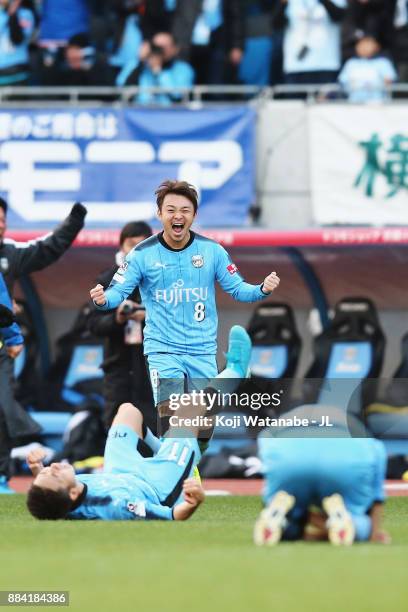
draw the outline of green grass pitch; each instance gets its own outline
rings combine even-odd
[[[348,548],[336,549],[328,544],[282,543],[272,549],[256,549],[252,543],[252,526],[260,507],[260,499],[255,497],[210,497],[192,520],[184,523],[102,522],[37,522],[26,513],[23,496],[0,496],[0,590],[70,590],[70,610],[93,611],[103,610],[145,612],[213,612],[234,610],[239,612],[264,611],[279,612],[318,611],[341,612],[406,611],[408,607],[408,498],[393,498],[388,501],[386,512],[386,525],[393,538],[392,546],[361,544]]]

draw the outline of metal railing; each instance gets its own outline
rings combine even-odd
[[[50,106],[68,105],[79,106],[134,106],[137,102],[137,97],[142,91],[153,95],[166,94],[178,100],[173,104],[194,107],[204,104],[225,103],[230,104],[261,100],[284,99],[301,99],[311,103],[324,102],[345,102],[346,98],[340,86],[335,83],[325,85],[280,85],[272,87],[247,86],[243,85],[203,86],[198,85],[191,88],[127,87],[40,87],[36,86],[18,87],[0,87],[0,107],[4,105],[16,107],[23,107],[29,102],[31,107],[36,106],[44,106],[45,101]],[[389,102],[399,102],[408,100],[408,84],[394,84],[387,89]],[[149,106],[158,106],[163,109],[163,104],[153,104]]]

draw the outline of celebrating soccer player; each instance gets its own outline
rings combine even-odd
[[[40,519],[90,519],[113,520],[151,519],[162,520],[187,520],[204,500],[204,492],[198,480],[192,477],[195,468],[201,457],[201,453],[197,440],[202,424],[201,419],[205,417],[206,422],[204,428],[212,428],[212,419],[208,416],[206,399],[197,403],[191,398],[186,401],[181,401],[172,417],[171,427],[162,441],[158,440],[144,424],[142,413],[130,403],[121,405],[109,431],[104,454],[104,472],[100,473],[76,476],[73,466],[66,463],[55,463],[45,467],[42,462],[45,454],[42,448],[30,452],[27,462],[35,478],[28,494],[27,505],[32,515]],[[141,439],[149,446],[154,454],[152,458],[145,458],[136,450]],[[250,351],[244,350],[236,363],[243,371],[248,367]],[[247,349],[251,342],[248,335],[241,327],[242,339],[246,338]],[[227,358],[227,368],[232,365]],[[222,378],[222,372],[214,379]]]
[[[349,545],[356,541],[389,542],[389,535],[381,528],[382,506],[385,499],[384,487],[386,468],[386,452],[382,442],[367,436],[364,428],[357,418],[335,407],[316,404],[297,407],[284,415],[290,420],[297,416],[301,420],[310,420],[304,417],[312,415],[311,425],[302,428],[293,425],[273,430],[264,430],[258,438],[259,453],[265,477],[264,498],[266,507],[261,513],[255,525],[254,538],[256,545],[272,546],[282,539],[289,540],[305,539],[310,541],[327,540],[336,545]],[[321,428],[330,413],[330,430]]]
[[[156,190],[158,214],[163,226],[163,231],[139,244],[127,257],[125,262],[116,273],[109,288],[105,291],[100,284],[89,292],[97,308],[107,310],[116,308],[138,285],[146,308],[146,324],[144,332],[144,351],[147,356],[150,376],[155,396],[156,405],[160,400],[157,393],[160,379],[212,379],[217,373],[216,355],[217,315],[215,296],[215,281],[238,301],[253,302],[263,299],[279,286],[280,279],[274,271],[257,286],[245,282],[224,248],[217,243],[190,230],[197,213],[198,197],[194,187],[185,182],[167,180]],[[233,337],[237,334],[235,346],[240,345],[240,330],[231,331]],[[242,378],[247,374],[236,368],[235,376]]]

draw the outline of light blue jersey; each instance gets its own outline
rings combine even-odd
[[[130,520],[134,519],[157,520],[172,520],[172,507],[162,506],[153,489],[145,482],[133,474],[90,474],[77,476],[77,480],[85,484],[87,488],[84,500],[78,508],[69,514],[68,518],[74,519],[101,520]]]
[[[216,342],[218,321],[216,303],[215,281],[238,301],[253,302],[268,297],[261,289],[262,285],[252,285],[245,282],[223,247],[217,243],[191,231],[191,239],[182,250],[173,250],[165,243],[161,234],[149,238],[138,245],[128,255],[124,264],[116,273],[106,293],[106,305],[97,308],[104,310],[115,309],[138,285],[146,311],[146,325],[144,331],[144,351],[146,355],[165,353],[193,355],[215,355],[217,350]]]
[[[391,61],[386,57],[379,57],[365,58],[355,57],[348,60],[345,64],[338,78],[339,82],[345,89],[348,95],[350,102],[357,103],[362,103],[386,100],[389,96],[386,85],[397,80],[398,78],[396,71]]]
[[[137,451],[138,437],[133,429],[125,425],[115,425],[109,430],[104,457],[104,472],[77,476],[77,480],[84,484],[85,488],[77,506],[68,516],[69,519],[106,520],[173,520],[173,507],[180,499],[184,480],[190,477],[201,456],[197,441],[193,438],[165,439],[156,455],[150,458],[145,458]]]
[[[320,505],[324,497],[339,493],[343,498],[346,506],[351,514],[356,530],[356,539],[365,540],[370,537],[371,523],[368,513],[374,503],[383,502],[385,498],[384,487],[386,467],[386,454],[383,443],[372,438],[347,438],[343,426],[334,424],[329,437],[300,437],[307,434],[300,428],[294,428],[293,437],[285,437],[291,435],[287,428],[279,433],[264,430],[258,439],[259,454],[262,464],[265,481],[264,486],[264,500],[267,505],[273,496],[281,489],[296,497],[295,506],[289,516],[289,525],[285,537],[295,539],[301,536],[305,518],[310,505]],[[298,413],[304,417],[303,407],[285,415]],[[326,413],[330,415],[330,408],[326,408]]]

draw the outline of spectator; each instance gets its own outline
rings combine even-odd
[[[44,85],[54,85],[55,76],[64,61],[63,50],[71,37],[84,32],[89,32],[90,24],[90,13],[88,4],[88,0],[43,0],[40,21],[39,41],[38,45],[40,49],[39,74],[40,82]]]
[[[336,81],[341,64],[340,23],[345,13],[346,0],[280,0],[275,13],[273,21],[276,27],[284,29],[283,55],[284,79],[287,84],[318,84],[331,83]]]
[[[97,52],[95,48],[93,47],[87,34],[83,33],[71,37],[64,51],[64,62],[59,70],[55,73],[54,84],[65,86],[112,86],[114,83],[114,75],[112,69],[107,63],[103,55]]]
[[[143,352],[142,337],[142,326],[145,315],[143,310],[132,312],[131,309],[141,304],[140,292],[136,289],[127,300],[120,305],[115,311],[107,312],[101,312],[93,309],[89,322],[89,328],[92,334],[105,339],[103,370],[104,374],[105,421],[106,428],[110,427],[120,405],[125,402],[135,402],[144,415],[145,420],[150,428],[156,430],[155,413],[152,395]],[[129,253],[131,249],[145,239],[152,235],[151,227],[143,222],[131,222],[123,227],[120,236],[120,249],[116,258],[116,266],[102,273],[97,281],[107,289],[118,266],[123,264],[125,256]],[[126,314],[126,308],[131,311]]]
[[[342,38],[343,48],[343,58],[346,59],[354,55],[355,48],[355,44],[363,35],[374,36],[378,41],[382,48],[386,49],[390,48],[392,36],[392,23],[393,15],[392,4],[396,0],[349,0],[349,4],[343,24]]]
[[[169,31],[172,31],[173,20],[176,12],[177,2],[179,0],[164,0],[165,17],[167,25]],[[166,29],[164,28],[160,28],[160,30]]]
[[[90,13],[87,0],[43,0],[40,23],[39,41],[41,46],[65,46],[69,38],[79,33],[89,31],[90,19]]]
[[[242,61],[239,67],[239,80],[245,84],[263,86],[280,82],[282,77],[282,37],[281,32],[273,30],[271,16],[278,0],[246,0],[245,27],[245,47]]]
[[[115,20],[114,22],[111,4],[112,4],[111,0],[88,0],[88,3],[90,11],[90,27],[89,29],[91,40],[97,51],[105,53],[111,53],[112,51],[114,28]]]
[[[168,13],[166,10],[165,0],[113,0],[113,8],[117,17],[116,21],[117,25],[115,37],[115,51],[110,60],[111,65],[120,69],[132,62],[138,57],[141,47],[143,41],[150,40],[157,32],[169,30]]]
[[[35,20],[33,11],[23,6],[22,0],[0,0],[0,86],[13,85],[27,85],[30,72],[29,63],[29,44],[34,28]],[[25,3],[27,7],[30,4]]]
[[[393,16],[393,25],[394,29],[392,37],[391,49],[393,58],[396,65],[399,76],[399,80],[403,82],[408,82],[408,7],[407,0],[392,0],[395,4],[395,10],[392,12]]]
[[[197,84],[209,84],[214,85],[232,82],[236,80],[238,67],[241,61],[244,47],[244,12],[241,0],[178,0],[173,25],[173,33],[181,48],[181,57],[190,63],[194,68]]]
[[[387,86],[397,79],[397,74],[391,61],[387,58],[381,55],[381,46],[378,40],[371,36],[363,36],[356,44],[355,49],[356,53],[356,57],[347,60],[339,76],[339,81],[348,95],[349,101],[357,103],[385,101],[388,97]]]
[[[150,50],[145,61],[126,78],[125,85],[138,84],[142,89],[139,94],[137,100],[140,104],[156,104],[167,105],[179,101],[182,97],[182,93],[178,92],[176,88],[191,88],[194,82],[194,71],[188,63],[178,59],[179,49],[172,34],[163,32],[155,35],[150,46]],[[164,87],[169,91],[155,94],[146,90],[150,87]]]

